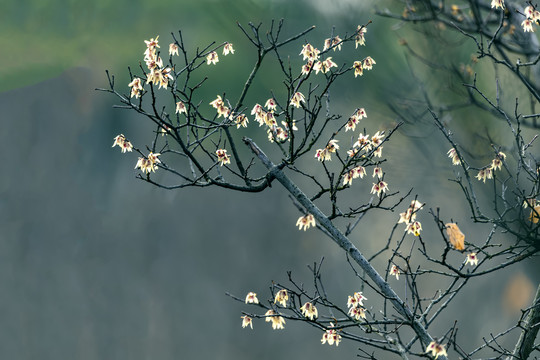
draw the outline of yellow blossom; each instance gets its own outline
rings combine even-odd
[[[236,116],[235,121],[236,126],[237,124],[237,129],[241,127],[247,127],[248,121],[249,123],[247,116],[244,114],[240,114]]]
[[[250,303],[259,304],[258,297],[257,299],[257,294],[253,292],[249,292],[246,296],[245,301],[246,304]]]
[[[485,168],[480,170],[476,177],[479,181],[483,181],[485,184],[486,179],[492,179],[493,172],[491,166]]]
[[[468,254],[467,253],[467,257],[466,264],[471,264],[469,265],[474,266],[478,264],[478,258],[476,253],[472,252]]]
[[[217,151],[216,149],[216,154],[220,163],[221,167],[222,166],[225,164],[230,164],[230,157],[231,156],[227,155],[227,150],[223,149],[218,149]]]
[[[318,311],[316,307],[310,302],[306,302],[301,308],[302,313],[305,317],[311,319],[309,320],[313,320],[318,317]]]
[[[244,328],[248,326],[250,326],[252,330],[253,329],[252,320],[252,318],[246,315],[241,317],[243,319],[242,323],[242,327]]]
[[[372,143],[371,142],[369,138],[369,135],[365,135],[362,133],[361,132],[358,136],[358,140],[353,144],[353,147],[358,147],[367,151],[371,150]]]
[[[363,74],[363,66],[361,61],[356,61],[353,63],[354,73],[355,77],[364,75]]]
[[[377,176],[380,180],[383,176],[383,172],[381,168],[379,167],[375,167],[373,173],[372,177],[376,177]]]
[[[350,308],[351,307],[363,306],[363,301],[368,299],[361,293],[363,292],[356,292],[352,295],[354,296],[348,296],[347,306]]]
[[[299,218],[296,224],[299,228],[299,230],[306,230],[312,226],[316,226],[315,220],[313,215],[312,214],[308,214]]]
[[[381,158],[382,156],[382,152],[383,146],[379,146],[373,153],[373,156],[376,157],[377,157]]]
[[[363,60],[363,65],[362,67],[367,70],[371,70],[373,65],[376,64],[375,60],[369,56]]]
[[[373,185],[372,189],[370,193],[372,194],[376,194],[380,197],[381,196],[381,192],[384,193],[388,190],[388,187],[387,183],[383,181],[379,181],[378,183],[373,183]]]
[[[494,159],[493,158],[491,168],[494,170],[501,170],[502,166],[502,161],[505,160],[506,156],[504,153],[500,152],[498,152]]]
[[[211,102],[210,103],[214,108],[218,109],[219,107],[224,105],[224,103],[220,95],[217,95],[217,98]]]
[[[526,32],[534,32],[534,30],[533,26],[534,22],[530,19],[525,19],[522,23],[523,31]]]
[[[229,54],[229,53],[234,54],[234,51],[232,43],[226,42],[223,48],[223,55],[225,56]]]
[[[143,89],[141,81],[141,79],[137,77],[135,77],[128,85],[131,89],[131,97],[134,97],[139,98],[141,94],[140,93]]]
[[[333,37],[335,38],[329,38],[325,40],[323,51],[324,51],[334,46],[333,48],[334,52],[337,48],[337,50],[341,50],[342,44],[342,39],[338,36]]]
[[[113,146],[111,147],[118,146],[121,148],[121,152],[124,153],[128,152],[132,152],[133,147],[131,143],[127,140],[126,139],[123,134],[122,134],[115,136]]]
[[[271,316],[272,327],[274,330],[279,329],[284,329],[285,319],[281,316],[273,316],[272,318]]]
[[[366,175],[366,171],[364,167],[360,166],[357,167],[353,169],[354,173],[353,179],[358,177],[362,178]]]
[[[187,109],[185,105],[182,101],[180,101],[176,103],[176,113],[179,114],[183,113],[187,114]]]
[[[219,62],[219,58],[217,52],[213,51],[209,53],[206,58],[207,64],[208,65],[212,64],[215,65],[216,65],[217,62]]]
[[[500,8],[502,9],[504,5],[504,1],[502,0],[492,0],[491,3],[491,8]]]
[[[320,51],[312,46],[310,43],[303,45],[302,51],[301,51],[300,55],[303,55],[303,60],[309,59],[307,60],[312,61],[313,61],[318,59]]]
[[[365,45],[365,36],[364,36],[367,31],[367,27],[363,26],[358,25],[356,37],[355,35],[355,48],[357,48],[360,44],[361,46]]]
[[[291,99],[290,103],[297,108],[301,107],[300,103],[303,102],[305,103],[305,98],[303,94],[299,92],[296,92]]]
[[[169,46],[169,55],[179,55],[179,46],[177,44],[173,43],[172,42]]]
[[[322,345],[323,344],[328,343],[328,345],[333,345],[334,343],[337,347],[338,346],[340,341],[341,341],[341,337],[337,332],[335,329],[330,329],[335,326],[332,322],[330,325],[331,328],[325,331],[321,340]]]
[[[280,303],[281,306],[286,307],[287,303],[287,301],[289,298],[288,294],[286,289],[282,289],[277,292],[277,293],[274,300],[274,304],[279,303]]]
[[[396,265],[392,264],[392,266],[390,270],[390,275],[395,276],[397,281],[398,279],[399,281],[399,276],[400,272],[398,267]]]
[[[365,310],[364,308],[360,306],[355,306],[357,307],[351,307],[349,310],[349,316],[353,317],[354,318],[358,321],[361,319],[365,319],[366,317]]]
[[[413,222],[408,223],[406,228],[405,231],[407,231],[408,234],[414,234],[415,236],[419,236],[422,229],[421,223],[417,221],[413,221]]]
[[[431,355],[435,357],[436,360],[439,356],[443,356],[447,357],[447,353],[444,347],[445,346],[434,341],[432,341],[428,346],[426,349],[426,353],[431,352]]]
[[[265,104],[265,107],[269,110],[276,110],[277,106],[277,105],[276,101],[272,98],[269,98]]]
[[[452,164],[455,165],[460,165],[461,163],[460,159],[455,148],[451,148],[447,153],[449,158],[453,159],[452,160]]]
[[[150,152],[147,157],[148,158],[140,157],[139,156],[135,169],[140,168],[143,173],[149,174],[150,172],[154,172],[157,168],[157,164],[162,162],[158,159],[159,153],[155,153]]]
[[[328,58],[322,62],[322,67],[321,71],[324,73],[326,73],[333,67],[337,67],[337,64],[331,60],[332,58],[330,57]]]

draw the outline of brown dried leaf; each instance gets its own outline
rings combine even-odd
[[[529,217],[529,221],[531,221],[534,223],[538,223],[539,219],[540,209],[540,205],[534,207],[534,210],[531,209],[531,212]]]
[[[453,245],[456,250],[460,250],[461,251],[465,249],[464,241],[465,237],[465,236],[461,231],[457,225],[458,224],[452,223],[447,223],[446,225],[445,223],[446,229],[446,231],[449,238],[450,243]]]

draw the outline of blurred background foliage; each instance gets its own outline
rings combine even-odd
[[[290,35],[316,24],[316,29],[305,38],[320,47],[335,27],[335,34],[354,31],[357,25],[373,20],[366,37],[367,46],[356,51],[350,49],[334,55],[337,64],[353,62],[352,57],[371,55],[378,64],[361,78],[341,82],[332,95],[333,111],[348,115],[357,107],[365,107],[369,117],[362,123],[370,134],[390,127],[399,119],[387,105],[401,102],[404,115],[425,108],[424,104],[404,101],[418,98],[419,84],[424,81],[437,99],[446,101],[461,82],[414,63],[398,40],[404,37],[412,47],[434,47],[406,25],[374,15],[374,6],[387,6],[385,1],[328,1],[244,0],[232,1],[49,0],[3,1],[0,17],[0,79],[0,104],[3,110],[0,135],[4,157],[4,175],[0,179],[0,306],[3,324],[0,328],[0,355],[5,358],[30,359],[208,359],[269,359],[281,356],[317,359],[354,356],[357,345],[345,342],[337,348],[320,345],[321,333],[302,324],[287,324],[284,331],[272,331],[266,323],[255,322],[255,331],[240,328],[242,306],[224,295],[227,290],[241,297],[251,290],[258,293],[261,300],[271,298],[268,289],[271,280],[286,282],[286,270],[292,270],[298,281],[312,283],[306,265],[325,257],[323,276],[335,301],[342,301],[359,287],[340,250],[316,231],[299,232],[294,225],[300,215],[277,184],[262,194],[244,194],[213,189],[159,190],[135,179],[135,155],[124,155],[111,147],[115,135],[122,133],[139,146],[150,142],[152,128],[133,113],[111,109],[117,100],[93,89],[107,86],[105,69],[116,75],[117,87],[128,94],[128,66],[135,70],[143,57],[144,40],[160,35],[162,51],[166,51],[171,32],[182,30],[188,48],[229,41],[235,45],[236,55],[222,58],[218,66],[202,69],[210,78],[200,97],[208,102],[224,92],[231,98],[239,93],[256,55],[235,23],[262,22],[265,30],[273,19],[285,18],[284,34]],[[469,238],[483,238],[490,229],[472,225],[463,200],[447,179],[454,176],[446,152],[449,147],[426,117],[412,116],[385,149],[390,161],[383,167],[392,191],[413,188],[419,199],[456,221]],[[439,326],[445,329],[456,319],[466,324],[473,318],[480,324],[462,332],[463,347],[475,344],[483,334],[507,328],[519,306],[510,307],[499,300],[514,276],[524,289],[538,273],[531,264],[480,280],[465,296],[483,295],[490,302],[479,307],[465,306],[467,298],[453,304]],[[368,255],[381,246],[399,215],[395,214],[368,214],[363,225],[351,238]],[[488,115],[463,111],[463,117],[445,119],[467,145],[482,146],[488,158],[490,145],[479,145],[477,128],[498,126]],[[264,103],[272,91],[283,91],[273,66],[265,65],[246,104]],[[470,62],[470,46],[451,38],[452,46],[439,42],[441,58],[458,66]],[[350,198],[367,201],[371,183],[349,189]],[[299,67],[302,40],[284,49]],[[242,133],[261,139],[267,138],[250,118],[250,127]],[[419,215],[427,234],[436,229],[427,212]],[[306,159],[307,168],[320,169],[315,159]],[[440,285],[426,284],[426,294],[431,294]],[[401,295],[407,291],[402,284],[393,284]],[[488,68],[485,82],[494,81]],[[385,260],[375,265],[384,272]],[[509,140],[501,129],[500,140]],[[367,299],[378,298],[368,291]]]

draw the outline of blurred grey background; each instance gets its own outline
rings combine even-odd
[[[262,301],[270,298],[270,281],[286,282],[286,270],[291,270],[298,282],[312,283],[307,265],[326,257],[322,272],[329,291],[338,303],[360,287],[339,249],[314,229],[300,233],[294,225],[299,214],[277,183],[262,194],[245,194],[215,189],[160,190],[134,178],[136,155],[124,155],[112,147],[113,137],[122,132],[134,141],[149,142],[149,133],[142,119],[129,112],[112,109],[117,99],[93,89],[107,86],[105,69],[116,75],[117,86],[127,93],[128,66],[136,67],[144,50],[143,40],[160,35],[162,50],[170,41],[170,32],[183,31],[184,39],[191,48],[212,41],[231,41],[236,49],[237,72],[213,73],[214,82],[223,84],[231,94],[238,93],[247,74],[243,70],[253,62],[254,54],[235,23],[262,22],[265,29],[272,19],[286,18],[284,32],[291,34],[315,24],[318,29],[305,38],[322,42],[336,26],[336,34],[353,31],[357,25],[372,20],[364,52],[377,60],[376,70],[343,90],[336,103],[354,109],[360,101],[370,114],[365,124],[369,134],[388,127],[396,120],[385,104],[389,89],[408,91],[401,78],[405,64],[393,22],[374,16],[372,2],[342,1],[128,1],[5,0],[0,13],[0,42],[3,50],[0,59],[0,105],[3,110],[0,132],[4,165],[0,185],[0,357],[14,359],[246,359],[355,357],[357,345],[344,341],[338,348],[320,345],[320,331],[289,321],[283,331],[273,331],[265,322],[255,321],[253,330],[241,328],[241,310],[253,310],[224,295],[228,291],[243,298],[248,291],[256,291]],[[405,191],[415,185],[414,193],[430,207],[445,208],[448,216],[462,223],[464,232],[484,237],[487,231],[472,226],[456,188],[446,181],[453,174],[445,153],[449,148],[431,126],[418,129],[408,124],[385,149],[391,161],[385,167],[391,189]],[[467,329],[475,318],[474,337],[463,336],[464,343],[471,346],[482,335],[502,329],[513,321],[515,314],[504,312],[500,296],[510,278],[517,276],[535,284],[539,279],[533,264],[481,280],[441,320],[439,327],[446,330],[457,318]],[[368,216],[351,238],[368,255],[385,241],[399,214]],[[256,86],[263,102],[271,89],[264,83],[274,75],[269,71]],[[475,306],[462,306],[480,293],[491,302]],[[369,186],[350,193],[361,201],[368,199]],[[434,228],[426,211],[423,215],[425,233]],[[210,101],[224,90],[208,88]],[[299,45],[289,49],[293,57],[299,52]],[[258,131],[252,120],[248,134]],[[384,272],[385,260],[376,264]],[[406,291],[397,284],[399,293]]]

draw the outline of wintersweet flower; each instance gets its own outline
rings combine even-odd
[[[351,130],[354,131],[358,122],[358,119],[355,117],[350,117],[347,122],[345,126],[345,131]]]
[[[532,20],[530,19],[525,19],[522,23],[523,31],[526,32],[534,32],[533,24],[534,24]]]
[[[472,253],[467,254],[466,265],[469,264],[472,266],[476,266],[478,263],[478,258],[476,253],[472,252]]]
[[[353,66],[355,78],[358,76],[362,76],[363,74],[363,69],[362,62],[360,61],[354,61]]]
[[[223,149],[218,149],[217,151],[216,149],[216,154],[220,163],[220,166],[222,166],[225,164],[230,164],[230,157],[231,156],[227,155],[227,150]]]
[[[303,60],[309,59],[307,60],[312,61],[313,61],[318,59],[320,51],[312,46],[312,45],[308,43],[309,44],[304,45],[300,54],[301,55],[303,55]]]
[[[457,224],[453,223],[447,223],[446,225],[445,223],[446,232],[449,238],[450,243],[454,246],[455,249],[461,251],[465,249],[464,241],[465,237],[466,236],[462,233]]]
[[[126,139],[123,134],[119,134],[121,135],[117,135],[114,139],[115,140],[112,146],[112,147],[117,146],[121,147],[121,152],[124,153],[128,152],[132,152],[133,147],[131,143],[127,140]]]
[[[354,114],[352,115],[354,116],[359,120],[361,120],[363,118],[367,118],[367,116],[366,112],[364,108],[360,108],[356,109]],[[379,134],[379,132],[375,133],[378,134]]]
[[[524,15],[529,19],[533,19],[534,15],[534,7],[530,6],[525,7],[524,11]]]
[[[299,230],[306,230],[312,226],[316,226],[315,220],[313,215],[312,214],[308,214],[299,218],[296,224],[299,228]]]
[[[176,103],[176,113],[179,114],[183,113],[187,114],[187,109],[185,105],[182,101],[180,101]]]
[[[367,151],[371,150],[372,143],[369,138],[369,135],[365,135],[362,133],[360,133],[358,137],[358,139],[353,145],[353,147],[358,147]]]
[[[293,119],[291,126],[292,124],[292,129],[293,131],[297,131],[299,129],[296,126],[295,122]],[[284,121],[281,122],[284,127],[288,130],[289,130],[289,125]]]
[[[447,153],[449,158],[453,159],[452,160],[452,164],[455,165],[460,165],[461,163],[460,159],[455,148],[451,148]]]
[[[207,65],[214,64],[212,65],[216,65],[217,62],[219,62],[219,58],[217,52],[213,51],[209,53],[206,58],[207,62]]]
[[[390,275],[395,276],[397,281],[398,279],[399,281],[399,276],[400,272],[398,267],[397,266],[393,264],[390,270]]]
[[[230,114],[230,109],[226,106],[222,104],[223,105],[218,106],[217,109],[216,108],[218,114],[218,118],[222,116],[225,118],[227,118]]]
[[[143,173],[148,174],[151,172],[155,172],[157,168],[157,164],[162,162],[158,159],[159,153],[154,153],[150,152],[147,157],[148,158],[140,157],[139,156],[135,169],[140,168]]]
[[[276,101],[272,98],[269,98],[265,104],[265,107],[269,110],[276,110],[277,106],[277,105]]]
[[[371,70],[373,65],[376,64],[375,60],[369,56],[363,60],[363,68],[367,70]]]
[[[301,107],[300,103],[303,102],[305,103],[305,98],[303,94],[299,92],[296,92],[291,99],[290,103],[297,108]]]
[[[309,320],[313,320],[318,317],[318,311],[316,307],[310,302],[306,302],[301,308],[302,313],[305,317],[311,319]]]
[[[275,117],[273,111],[269,111],[271,112],[262,112],[261,115],[263,116],[264,122],[268,127],[272,129],[277,126],[277,122],[275,119]]]
[[[350,307],[363,306],[363,301],[368,299],[361,293],[363,292],[356,292],[352,295],[354,296],[348,296],[348,300],[347,305],[350,309]]]
[[[500,8],[502,9],[504,5],[504,1],[502,0],[492,0],[491,3],[491,8]]]
[[[494,170],[501,170],[502,166],[502,161],[505,160],[506,156],[504,153],[500,152],[498,152],[494,159],[493,158],[491,168]]]
[[[322,62],[322,67],[321,71],[324,73],[326,73],[333,67],[337,67],[337,64],[331,60],[332,58],[330,57],[328,58]]]
[[[378,146],[382,143],[382,139],[384,138],[384,132],[377,131],[372,137],[371,139],[371,143],[373,147],[377,147]]]
[[[137,77],[135,77],[128,85],[131,89],[131,97],[135,97],[138,98],[142,95],[140,93],[143,89],[141,81],[141,79]]]
[[[406,228],[405,231],[407,231],[408,234],[414,234],[415,236],[419,236],[422,229],[421,223],[417,221],[412,221],[414,222],[408,223]]]
[[[372,177],[376,177],[376,176],[380,179],[382,178],[383,174],[382,168],[378,167],[375,167],[373,173]]]
[[[376,157],[377,157],[381,158],[382,156],[382,152],[383,146],[379,146],[373,153],[373,156]]]
[[[364,46],[365,44],[365,36],[364,36],[367,31],[367,28],[364,26],[358,25],[357,32],[355,39],[355,48],[359,47],[357,46],[359,45]]]
[[[317,74],[321,71],[322,71],[322,69],[323,65],[321,61],[316,61],[313,65],[313,72],[314,70],[316,75]]]
[[[346,172],[344,176],[343,186],[347,185],[352,185],[352,182],[355,172],[354,170],[349,170],[351,171]]]
[[[337,48],[337,50],[341,50],[342,44],[342,39],[338,36],[333,37],[335,38],[329,38],[325,40],[323,51],[324,51],[334,46],[333,48],[334,52]]]
[[[259,302],[257,296],[256,296],[257,294],[253,292],[249,292],[246,296],[245,301],[246,304],[250,303],[259,304]]]
[[[354,174],[353,178],[358,178],[358,177],[362,178],[366,175],[366,171],[364,167],[360,166],[357,167],[353,169],[354,173]]]
[[[433,341],[427,346],[426,350],[426,354],[427,353],[431,352],[431,355],[435,357],[436,360],[439,356],[443,356],[447,357],[447,353],[444,347],[444,345],[436,343],[437,342]]]
[[[312,61],[308,61],[307,63],[302,66],[301,73],[303,75],[308,75],[311,70],[312,66],[313,66],[313,62]]]
[[[280,303],[281,306],[286,307],[287,303],[287,301],[289,298],[288,294],[286,289],[282,289],[277,292],[277,293],[274,300],[274,304],[279,303]]]
[[[284,329],[285,319],[281,316],[274,316],[270,318],[272,323],[272,327],[274,330],[279,329]]]
[[[318,161],[331,161],[331,153],[325,148],[323,149],[318,149],[316,150],[315,159],[316,157]]]
[[[234,54],[234,51],[232,43],[226,42],[223,48],[223,55],[225,56],[229,54],[229,53]]]
[[[248,326],[250,326],[252,330],[253,329],[252,320],[252,318],[246,315],[241,317],[243,319],[242,323],[242,327],[244,328]]]
[[[221,106],[224,106],[224,103],[220,95],[217,95],[217,98],[211,102],[209,104],[213,106],[213,107],[217,109]]]
[[[365,319],[366,317],[365,310],[364,308],[360,306],[355,306],[357,307],[352,307],[350,308],[348,313],[349,315],[350,316],[354,318],[358,321],[361,319]]]
[[[377,194],[378,198],[379,197],[381,196],[381,192],[384,193],[388,190],[388,186],[386,182],[382,181],[377,182],[379,183],[373,183],[373,185],[372,189],[370,193],[373,194]]]
[[[493,172],[491,166],[480,170],[476,177],[479,181],[483,181],[485,184],[486,179],[492,179]]]
[[[173,43],[172,42],[169,46],[169,55],[175,55],[179,56],[179,46],[177,44]]]
[[[267,311],[264,316],[265,316],[265,322],[270,322],[272,321],[272,317],[275,315],[277,315],[275,311],[271,309]]]
[[[241,127],[247,127],[248,121],[249,123],[247,116],[244,114],[239,114],[235,119],[235,124],[237,125],[237,129]]]
[[[326,330],[322,337],[321,342],[323,344],[328,343],[328,345],[333,345],[334,343],[337,347],[338,346],[340,341],[341,341],[341,337],[337,332],[335,329],[329,329],[327,330]],[[331,322],[330,327],[334,327],[334,323],[333,325]]]
[[[333,139],[329,141],[326,147],[327,150],[332,153],[337,152],[335,151],[339,149],[339,145],[337,145],[338,140],[335,140]]]

